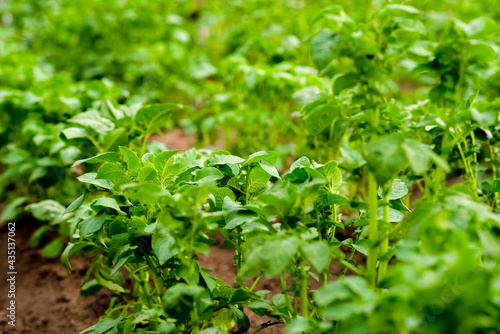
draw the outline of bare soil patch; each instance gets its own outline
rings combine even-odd
[[[6,282],[8,269],[6,260],[7,254],[7,231],[4,227],[0,232],[1,256],[3,257],[0,262],[0,307],[0,333],[33,334],[76,333],[96,323],[107,308],[110,300],[110,293],[103,290],[91,297],[87,298],[80,296],[80,287],[90,262],[89,258],[75,256],[71,261],[74,270],[72,274],[67,273],[59,259],[42,259],[40,249],[33,249],[28,246],[28,241],[36,226],[24,226],[17,223],[16,230],[16,289],[15,293],[16,309],[16,318],[15,327],[8,325],[7,311],[9,286]]]

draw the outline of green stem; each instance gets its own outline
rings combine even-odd
[[[302,308],[302,316],[306,318],[308,318],[308,305],[309,307],[308,298],[308,290],[307,292],[309,282],[306,270],[305,269],[305,261],[303,258],[301,261],[301,287],[300,292]]]
[[[496,180],[497,178],[497,171],[495,157],[494,150],[489,140],[488,142],[490,157],[491,161],[492,171],[493,180]],[[495,192],[494,195],[492,206],[493,210],[498,205],[499,201],[499,196],[498,192]]]
[[[160,274],[156,271],[156,267],[152,262],[151,258],[149,256],[145,256],[145,258],[148,264],[148,266],[151,272],[151,274],[155,288],[158,294],[158,298],[160,302],[163,295],[163,281]]]
[[[295,314],[290,298],[288,294],[288,290],[286,281],[285,277],[285,273],[284,271],[280,273],[280,281],[282,289],[282,294],[283,294],[285,298],[285,302],[287,306],[289,312],[291,316],[294,316]]]
[[[140,284],[144,293],[145,299],[146,297],[147,304],[150,309],[153,308],[153,302],[151,299],[151,294],[149,290],[149,278],[147,272],[143,271],[141,271],[140,276]]]
[[[256,286],[262,277],[264,273],[264,271],[261,271],[260,275],[258,276],[252,285],[249,290],[250,292],[253,291],[253,290]]]
[[[378,241],[378,221],[377,219],[378,201],[377,189],[378,190],[377,182],[373,173],[369,172],[369,240],[371,244],[368,252],[367,267],[368,279],[372,282],[373,286],[376,286],[376,267],[378,259],[378,246],[376,245]]]
[[[473,173],[472,168],[469,161],[465,156],[464,151],[463,152],[461,141],[457,141],[457,146],[464,165],[464,167],[466,171],[467,179],[469,186],[476,194],[477,192],[477,185],[474,184],[477,182],[475,182]]]
[[[321,287],[325,287],[327,283],[328,277],[328,269],[325,269],[321,274]]]
[[[241,238],[242,238],[241,233],[241,229],[238,225],[236,232],[237,233],[236,242],[236,248],[237,270],[237,287],[240,288],[244,286],[243,280],[240,275],[241,273],[242,259]]]
[[[382,239],[380,247],[380,253],[384,258],[380,261],[378,273],[378,284],[384,278],[386,273],[389,260],[386,253],[387,253],[389,246],[389,239],[390,238],[386,237]],[[384,194],[383,199],[384,204],[383,211],[383,220],[389,225],[389,192],[386,193],[388,194]]]
[[[349,268],[353,269],[353,266],[355,270],[352,271],[358,270],[359,271],[355,266],[354,267],[350,261],[353,259],[355,253],[355,249],[353,248],[352,247],[350,255],[347,261],[344,261],[348,264],[346,266],[345,264],[340,274],[338,280],[342,280],[346,273],[348,269]],[[341,261],[339,261],[342,263],[345,263]]]
[[[470,135],[471,137],[471,142],[472,148],[474,151],[473,156],[472,154],[473,160],[473,169],[471,165],[471,171],[473,172],[474,186],[475,192],[473,193],[477,194],[477,174],[478,176],[477,168],[478,164],[477,161],[477,153],[475,150],[476,141],[475,140],[475,136],[473,131],[472,130]]]
[[[337,209],[335,204],[331,206],[332,213],[332,217],[331,217],[334,223],[338,222],[337,221]],[[330,240],[332,242],[336,241],[335,240],[336,226],[335,223],[331,229]]]
[[[144,154],[146,150],[146,147],[148,139],[151,134],[149,128],[148,126],[148,128],[144,134],[144,136],[140,151],[140,156],[142,157]]]
[[[347,269],[349,269],[355,273],[359,275],[363,275],[363,272],[351,263],[344,259],[340,259],[339,262],[344,265]],[[339,278],[340,280],[340,277]]]

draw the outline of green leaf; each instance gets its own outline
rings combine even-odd
[[[227,332],[222,330],[218,327],[211,327],[204,329],[199,333],[202,334],[226,334]],[[232,306],[231,304],[230,306]]]
[[[119,178],[126,175],[122,168],[120,163],[105,163],[98,169],[96,177],[97,179],[108,180],[118,179]]]
[[[263,161],[268,163],[271,165],[275,165],[280,157],[279,153],[278,153],[271,151],[259,151],[250,155],[247,160],[243,163],[243,167],[244,166],[254,163],[263,162]]]
[[[176,157],[176,163],[178,163],[181,167],[182,171],[190,167],[193,163],[196,158],[197,154],[195,149],[191,148],[180,155]]]
[[[36,248],[39,247],[44,238],[46,237],[51,226],[43,225],[42,226],[36,229],[31,235],[28,243],[30,247]]]
[[[270,175],[270,176],[275,177],[279,179],[281,179],[281,178],[277,169],[276,168],[276,167],[265,161],[259,163],[260,167]]]
[[[497,179],[493,181],[493,184],[491,192],[493,192],[491,193],[500,192],[500,179]]]
[[[329,188],[331,192],[336,191],[342,184],[342,173],[336,161],[329,161],[324,167],[325,175],[329,184]]]
[[[88,281],[81,286],[80,291],[80,295],[84,297],[89,297],[96,294],[98,291],[102,289],[102,286],[98,283],[96,279],[91,279],[93,280]]]
[[[83,203],[87,194],[87,192],[86,192],[80,196],[71,203],[65,210],[63,214],[75,212]]]
[[[110,131],[114,129],[114,123],[110,120],[106,118],[101,116],[96,110],[90,110],[88,111],[82,112],[69,119],[68,122],[78,124],[84,127],[90,128],[97,132],[101,134],[106,134]]]
[[[97,177],[96,179],[97,173],[87,173],[77,177],[78,180],[82,182],[91,184],[107,189],[113,189],[114,185],[111,181],[99,179]]]
[[[95,273],[95,278],[100,285],[107,288],[112,291],[121,292],[125,292],[125,291],[122,286],[112,281],[110,278],[102,276],[102,273],[98,272]]]
[[[486,63],[496,59],[496,54],[492,46],[486,43],[476,42],[472,42],[468,45],[467,52],[467,57],[469,58],[469,62]]]
[[[404,139],[403,135],[399,133],[395,133],[381,138],[367,144],[364,151],[364,156],[369,168],[374,174],[379,184],[384,184],[393,178],[407,167],[407,159],[402,146]]]
[[[68,272],[71,272],[72,270],[71,265],[69,261],[69,256],[71,252],[71,251],[75,246],[75,244],[71,242],[70,241],[64,250],[61,256],[61,262]]]
[[[102,102],[102,108],[108,111],[109,111],[109,113],[113,115],[115,119],[120,119],[124,117],[124,113],[120,110],[114,107],[114,106],[110,100],[107,100]]]
[[[98,334],[103,334],[111,329],[115,328],[118,324],[122,321],[123,317],[119,317],[115,319],[109,318],[104,318],[100,319],[98,323],[95,326],[94,331]]]
[[[386,20],[389,18],[400,17],[404,17],[410,15],[415,15],[419,13],[420,11],[416,8],[408,5],[396,4],[390,4],[382,8],[378,14],[381,20]]]
[[[173,181],[175,177],[179,175],[179,173],[181,170],[181,166],[180,164],[174,163],[166,168],[163,172],[161,176],[161,182],[163,186],[167,186]]]
[[[408,188],[405,183],[398,179],[395,179],[392,184],[392,185],[388,198],[390,200],[395,200],[403,197],[408,194]],[[381,187],[378,192],[379,197],[383,198],[383,193]]]
[[[290,168],[290,170],[291,172],[298,168],[307,168],[311,167],[311,163],[309,159],[306,157],[304,156],[293,162]]]
[[[63,216],[65,209],[65,207],[59,203],[53,200],[45,200],[43,201],[26,206],[25,210],[32,213],[35,218],[41,221],[47,221],[53,223],[59,222],[63,220]]]
[[[404,203],[403,203],[401,199],[397,199],[395,200],[390,200],[389,205],[390,203],[390,207],[398,211],[412,212],[411,211]]]
[[[283,271],[292,261],[298,249],[299,243],[299,239],[294,236],[286,238],[274,238],[265,240],[261,245],[248,245],[244,253],[245,260],[241,270],[241,278],[249,278],[261,270],[265,270],[267,276],[271,276],[276,275]]]
[[[486,16],[482,16],[469,22],[468,27],[469,25],[469,31],[471,36],[477,39],[481,39],[488,35],[493,35],[497,34],[500,28],[497,22],[491,18]]]
[[[5,221],[14,219],[18,214],[19,212],[18,207],[26,201],[26,197],[18,197],[7,204],[3,210],[2,215],[1,213],[0,221]]]
[[[339,109],[337,105],[333,102],[327,100],[321,99],[312,102],[304,106],[301,111],[304,120],[305,126],[309,133],[315,136],[319,135],[321,133],[326,129],[331,126],[332,122],[337,118],[339,113]]]
[[[76,127],[71,127],[64,129],[60,132],[63,134],[65,138],[69,140],[79,138],[87,138],[88,135],[86,130],[82,128]]]
[[[170,116],[173,110],[183,109],[182,104],[166,103],[163,104],[154,104],[143,107],[136,112],[135,119],[136,123],[142,126],[146,131],[150,131],[154,127],[165,125],[161,122]]]
[[[245,160],[239,157],[227,154],[216,154],[212,156],[205,162],[206,166],[212,166],[224,164],[236,164],[244,162]]]
[[[429,169],[430,157],[426,149],[424,148],[418,143],[412,140],[406,140],[402,145],[403,148],[407,157],[408,162],[410,166],[415,173],[415,174],[420,175],[427,171]]]
[[[258,165],[252,169],[249,174],[246,186],[247,193],[251,194],[255,194],[262,190],[267,188],[271,175],[266,171],[259,165]]]
[[[224,200],[227,196],[230,200],[234,201],[236,198],[235,194],[229,188],[225,187],[217,187],[212,190],[211,195],[211,200],[210,204],[212,211],[217,211],[223,208]]]
[[[83,159],[75,161],[71,167],[73,167],[82,163],[89,163],[93,164],[103,162],[117,162],[119,158],[118,154],[114,152],[108,152],[100,154],[99,154],[93,157],[85,159]]]
[[[352,245],[352,247],[362,254],[368,256],[368,252],[370,247],[370,243],[368,240],[364,239],[359,239],[361,240],[357,240],[355,244]]]
[[[28,180],[30,183],[41,178],[45,177],[47,174],[47,168],[45,167],[36,167],[32,172]]]
[[[59,155],[60,155],[62,161],[65,165],[69,165],[73,163],[78,155],[80,154],[80,150],[77,148],[73,146],[68,146],[59,151]]]
[[[326,206],[337,205],[341,206],[342,205],[346,205],[350,203],[349,199],[348,199],[343,196],[336,194],[328,193],[323,195],[318,198],[318,203],[322,206]]]
[[[493,126],[498,122],[498,111],[494,110],[482,110],[480,111],[476,108],[471,108],[471,113],[472,117],[481,127],[486,128]]]
[[[287,265],[289,265],[296,253],[298,248],[299,243],[299,239],[294,236],[283,239],[279,239],[275,241],[271,241],[268,245],[265,246],[265,251],[267,255],[267,265],[266,272],[269,276],[276,275],[283,271]]]
[[[80,233],[80,235],[82,238],[100,230],[109,216],[105,214],[101,214],[101,215],[92,216],[79,223]]]
[[[321,94],[321,90],[316,86],[308,86],[296,91],[293,95],[293,99],[299,104],[303,105],[313,101],[314,100],[318,98]]]
[[[174,177],[178,175],[181,170],[181,165],[175,162],[174,155],[179,151],[166,151],[159,154],[153,159],[153,163],[159,174],[161,185],[167,186],[171,182]]]
[[[194,180],[197,181],[207,178],[211,178],[210,179],[215,181],[223,178],[224,174],[218,169],[214,167],[204,167],[206,168],[198,169],[196,172]]]
[[[57,238],[52,241],[43,248],[41,253],[42,257],[51,259],[54,258],[58,257],[61,253],[63,249],[63,243],[61,239]]]
[[[306,258],[309,260],[315,269],[321,272],[327,267],[330,261],[330,256],[329,249],[326,243],[322,241],[313,241],[315,242],[304,244],[302,245],[302,249]]]
[[[333,85],[333,89],[334,95],[339,95],[343,90],[350,89],[356,87],[356,86],[360,79],[358,74],[354,73],[347,73],[349,74],[342,75],[335,78]]]
[[[309,325],[309,320],[305,318],[295,318],[290,321],[286,327],[285,330],[284,334],[301,334],[306,332],[309,328],[310,324]]]
[[[90,207],[97,213],[106,208],[114,209],[115,210],[119,213],[125,214],[126,213],[122,211],[118,205],[118,204],[114,198],[108,197],[101,197],[91,202]]]
[[[154,165],[157,171],[162,172],[165,168],[174,163],[174,160],[171,158],[173,157],[180,151],[178,150],[172,150],[170,151],[165,151],[158,154],[154,157],[153,162]]]
[[[388,222],[398,222],[402,221],[405,217],[403,213],[392,208],[389,208],[389,217]],[[383,208],[378,208],[378,215],[377,219],[379,220],[383,220]]]
[[[139,171],[138,177],[138,181],[141,182],[147,181],[150,180],[155,180],[157,176],[157,173],[155,169],[151,167],[142,167]]]
[[[224,218],[226,222],[226,226],[224,226],[224,229],[230,230],[244,223],[249,222],[254,220],[258,217],[254,212],[250,211],[244,209],[239,202],[234,202],[231,197],[226,196],[223,200],[223,208]]]
[[[129,149],[129,148],[122,146],[120,146],[119,149],[121,153],[124,157],[124,161],[125,161],[127,165],[129,170],[133,171],[137,171],[141,166],[142,165],[140,160],[136,153]]]
[[[426,41],[420,40],[422,41],[416,41],[408,48],[408,52],[409,52],[421,57],[433,57],[436,44],[430,41]]]
[[[310,50],[311,56],[315,65],[318,70],[322,70],[329,65],[332,60],[336,57],[338,46],[340,39],[340,34],[335,33],[328,29],[323,29],[312,38],[310,46]]]
[[[431,160],[433,161],[445,171],[447,172],[450,170],[448,164],[440,157],[435,153],[425,148],[420,144],[414,141],[409,139],[405,139],[404,143],[402,143],[402,147],[405,153],[408,162],[411,168],[415,174],[420,175],[424,173],[429,169]]]
[[[153,250],[155,254],[158,258],[160,266],[164,264],[174,256],[177,255],[178,252],[176,248],[174,248],[175,243],[175,239],[172,237],[167,229],[159,224],[158,224],[154,232],[153,232],[151,245]]]
[[[196,59],[191,62],[188,68],[190,76],[193,78],[198,79],[203,79],[213,75],[217,72],[217,68],[212,65],[208,60],[201,57],[198,59]]]

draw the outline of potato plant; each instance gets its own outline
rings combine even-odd
[[[358,201],[356,194],[346,193],[341,169],[335,160],[322,165],[303,157],[294,162],[287,173],[280,175],[274,166],[279,158],[275,152],[257,152],[244,159],[225,152],[167,151],[155,154],[147,153],[141,157],[126,147],[120,147],[120,153],[104,153],[77,163],[100,164],[96,172],[85,173],[78,179],[88,185],[87,191],[67,208],[73,239],[63,254],[63,261],[69,269],[68,255],[85,248],[94,258],[83,288],[84,295],[105,287],[118,293],[117,300],[99,323],[87,330],[99,333],[104,328],[113,332],[151,331],[155,332],[226,333],[234,328],[245,333],[250,325],[244,306],[260,316],[266,315],[287,326],[287,332],[347,332],[363,331],[374,326],[385,331],[417,331],[424,327],[437,333],[443,328],[452,328],[456,317],[461,317],[460,303],[467,307],[466,293],[476,294],[481,289],[492,289],[491,299],[477,305],[475,311],[468,313],[469,330],[497,328],[498,313],[494,296],[499,293],[494,279],[499,219],[464,186],[457,186],[443,191],[433,199],[420,201],[412,213],[403,202],[409,192],[406,183],[386,172],[382,174],[370,171],[371,154],[394,151],[391,146],[408,145],[417,152],[412,154],[422,161],[435,159],[431,152],[416,143],[387,136],[371,144],[365,155],[366,167],[373,177],[368,186],[368,202]],[[197,263],[197,255],[209,253],[212,236],[219,229],[235,252],[236,282],[228,286]],[[443,322],[435,322],[432,307],[436,293],[449,294],[451,299],[443,308],[450,313]],[[270,296],[268,291],[255,291],[255,285],[262,278],[279,277],[283,293]],[[357,229],[349,238],[344,231],[343,216],[348,212],[354,217],[352,223]],[[333,261],[342,267],[340,275],[332,277],[329,266]],[[356,251],[368,257],[366,266],[353,260]],[[422,287],[410,277],[420,280],[431,273],[433,278]],[[319,281],[320,290],[311,290],[311,279]],[[393,302],[402,304],[399,313],[393,314]],[[479,327],[474,319],[481,314],[485,321]],[[405,156],[397,158],[408,165]],[[384,186],[372,188],[378,181]],[[429,314],[420,310],[430,308]],[[471,266],[463,267],[464,260]]]
[[[41,255],[52,259],[62,254],[62,264],[71,271],[70,258],[85,253],[91,260],[80,294],[90,296],[105,288],[114,294],[106,314],[81,333],[263,333],[279,324],[286,333],[500,333],[500,186],[499,13],[494,0],[462,1],[265,1],[47,1],[19,0],[0,3],[0,198],[5,204],[0,221],[32,217],[41,223],[29,242],[34,247],[44,245]],[[226,282],[199,263],[200,255],[210,256],[218,237],[234,255],[235,282]],[[150,141],[150,136],[178,127],[195,137],[195,148],[180,152]],[[259,281],[279,281],[279,291],[259,290]],[[45,244],[48,234],[56,236]]]

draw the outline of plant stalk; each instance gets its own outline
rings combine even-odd
[[[380,261],[378,273],[378,284],[385,277],[389,260],[386,253],[387,253],[389,246],[389,237],[384,237],[381,242],[380,249],[380,253],[384,258]],[[383,199],[384,204],[383,211],[383,220],[389,225],[389,192],[386,194],[384,194]]]
[[[377,245],[378,239],[378,219],[377,221],[378,199],[377,191],[378,189],[377,182],[373,173],[371,171],[369,174],[369,240],[371,245],[368,251],[367,268],[368,279],[371,281],[373,286],[376,286],[377,263],[379,254],[379,250]]]

